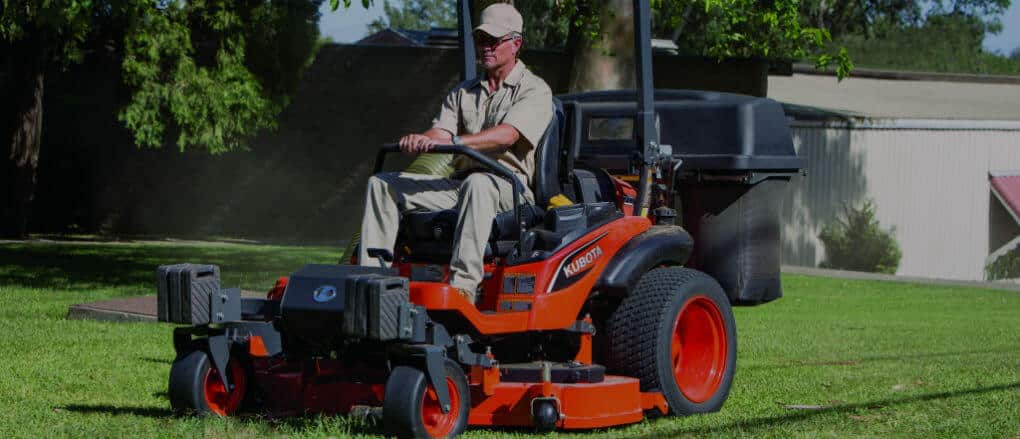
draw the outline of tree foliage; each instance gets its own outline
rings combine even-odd
[[[388,0],[384,4],[384,16],[373,20],[369,25],[370,31],[375,32],[388,28],[400,30],[427,30],[432,27],[439,27],[452,28],[457,26],[457,2],[449,0],[395,0],[393,4]]]
[[[939,0],[929,1],[907,0],[875,0],[853,1],[818,0],[802,0],[803,18],[810,26],[827,29],[836,38],[848,35],[875,36],[883,30],[916,27],[922,25],[927,17],[951,15],[963,15],[979,19],[986,31],[995,33],[1002,29],[999,17],[1009,8],[1010,0]]]
[[[837,44],[848,48],[856,62],[864,67],[986,74],[1017,74],[1015,66],[1003,57],[984,50],[981,44],[987,34],[1002,31],[1001,16],[1009,6],[1010,0],[871,0],[847,2],[828,0],[802,0],[802,20],[811,26],[828,30]]]
[[[80,61],[82,56],[81,46],[88,36],[92,27],[92,18],[97,15],[105,15],[90,1],[67,2],[56,0],[26,1],[12,0],[1,0],[0,5],[0,40],[8,44],[25,40],[43,40],[47,43],[48,55],[64,63]]]
[[[131,97],[117,116],[132,133],[138,146],[157,147],[174,142],[181,151],[188,149],[217,153],[245,148],[249,139],[261,130],[272,128],[315,50],[318,33],[318,10],[324,0],[0,0],[0,97],[5,105],[0,108],[0,138],[8,147],[0,161],[0,187],[12,188],[0,194],[0,236],[23,236],[34,191],[41,137],[46,76],[82,61],[92,53],[120,61],[123,82],[129,86]]]
[[[120,0],[114,3],[104,3],[107,8],[100,8],[98,2],[83,0],[70,2],[55,0],[0,0],[0,103],[0,141],[3,148],[0,152],[0,187],[6,188],[0,194],[0,236],[21,238],[26,234],[27,220],[35,194],[36,174],[42,136],[43,106],[47,72],[64,68],[83,59],[86,45],[93,41],[103,41],[112,28],[117,16],[125,11],[140,7],[140,0]]]
[[[980,19],[984,24],[984,28],[986,32],[995,34],[1001,32],[1002,28],[1001,17],[1009,8],[1011,0],[936,0],[929,14],[930,16],[947,15],[963,15]]]
[[[854,66],[846,50],[838,48],[829,52],[823,51],[832,38],[830,32],[823,28],[807,26],[802,19],[801,0],[775,0],[764,2],[753,0],[660,0],[657,10],[655,30],[657,35],[675,40],[682,52],[717,57],[759,57],[781,59],[796,59],[813,58],[820,69],[834,64],[839,78],[847,77]]]
[[[809,26],[801,16],[801,0],[773,0],[766,2],[751,0],[652,0],[653,33],[656,37],[676,40],[683,53],[721,58],[730,57],[757,57],[791,59],[813,58],[821,67],[835,65],[841,77],[848,75],[853,66],[847,51],[837,49],[824,52],[832,36],[826,29]],[[604,28],[605,23],[614,21],[615,12],[612,0],[517,0],[512,2],[523,13],[525,24],[525,42],[531,47],[565,47],[575,51],[583,43],[611,52],[613,33]],[[409,17],[415,19],[414,26],[400,24],[408,28],[424,29],[440,22],[433,17],[447,17],[455,24],[456,12],[447,10],[456,2],[432,0],[401,0],[401,6],[386,5],[386,19],[373,22],[373,30],[392,27]],[[476,9],[491,2],[474,1]]]
[[[876,23],[888,23],[894,26],[907,26],[919,24],[923,17],[923,10],[921,2],[914,0],[875,0],[853,1],[818,0],[803,0],[801,7],[803,21],[810,26],[827,30],[836,38],[850,34],[861,35],[868,34]]]
[[[216,153],[246,148],[246,141],[261,130],[276,128],[276,120],[309,60],[317,38],[318,7],[321,1],[279,2],[212,0],[194,0],[187,2],[169,2],[162,8],[142,8],[132,17],[124,39],[124,81],[136,90],[131,101],[118,116],[134,134],[138,145],[156,147],[161,146],[168,131],[172,131],[179,149],[197,148]]]
[[[293,90],[315,47],[320,0],[289,1],[229,0],[79,0],[73,1],[43,0],[4,0],[0,24],[0,39],[10,45],[29,45],[33,51],[47,54],[48,65],[64,66],[81,61],[85,50],[96,50],[91,41],[111,46],[123,55],[123,81],[134,90],[131,99],[119,116],[141,146],[160,147],[170,136],[180,149],[199,149],[215,153],[244,148],[246,140],[261,130],[275,127],[276,118]]]
[[[920,26],[896,27],[882,25],[872,31],[878,36],[870,38],[862,35],[848,35],[841,38],[840,43],[846,46],[854,55],[855,61],[863,66],[902,70],[1011,75],[1020,74],[1020,64],[1005,57],[985,51],[982,44],[986,33],[986,25],[980,17],[954,13],[950,14],[929,16]]]
[[[828,54],[822,51],[831,39],[829,32],[824,29],[808,26],[801,20],[800,0],[777,0],[766,2],[751,0],[654,0],[652,4],[653,20],[653,33],[656,37],[674,39],[683,53],[721,58],[730,57],[755,57],[797,59],[812,57],[822,66],[835,65],[840,76],[846,76],[853,66],[847,53],[837,49]],[[524,16],[526,41],[533,47],[576,47],[576,42],[583,40],[597,47],[609,48],[613,36],[603,28],[604,23],[613,21],[614,11],[607,0],[519,0],[514,2]]]
[[[457,26],[457,2],[453,0],[393,0],[385,0],[384,5],[384,15],[369,23],[369,31],[376,32],[387,29],[427,30],[432,27],[453,28]],[[546,0],[517,0],[513,2],[523,16],[526,36],[526,44],[531,47],[563,47],[568,34],[570,13],[563,3]],[[491,1],[474,1],[474,11],[478,12]]]
[[[884,230],[876,218],[873,202],[867,201],[859,208],[845,207],[843,216],[826,225],[818,236],[824,245],[827,258],[819,265],[823,268],[831,268],[857,271],[893,274],[897,271],[901,257],[901,252],[894,236],[895,229]]]

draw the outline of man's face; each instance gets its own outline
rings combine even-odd
[[[520,48],[522,43],[521,38],[514,38],[512,33],[500,38],[494,37],[484,32],[475,32],[474,39],[479,60],[486,70],[492,70],[497,69],[511,62],[515,59],[515,55]]]

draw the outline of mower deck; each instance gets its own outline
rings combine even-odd
[[[538,362],[509,364],[494,363],[492,367],[472,366],[469,376],[470,412],[467,423],[474,426],[532,427],[536,425],[534,405],[538,400],[554,404],[558,418],[553,422],[556,429],[591,429],[639,422],[649,409],[668,414],[668,406],[660,392],[642,392],[637,378],[603,374],[606,368],[591,363],[591,334],[585,334],[578,357],[567,363]],[[253,337],[249,345],[255,384],[273,397],[262,402],[268,412],[280,416],[307,413],[344,414],[359,406],[376,407],[383,406],[386,376],[379,371],[365,368],[349,369],[339,360],[320,359],[302,363],[264,356],[261,338]],[[506,312],[480,311],[447,284],[431,282],[410,282],[410,301],[434,311],[454,311],[478,326],[481,332],[494,334],[528,330],[530,312]],[[442,414],[437,411],[435,416],[441,418]]]
[[[665,404],[660,393],[640,393],[638,379],[609,375],[600,383],[528,383],[502,382],[494,386],[491,395],[485,395],[482,384],[472,385],[472,397],[480,398],[470,411],[469,424],[476,426],[510,426],[529,427],[533,426],[531,401],[537,398],[555,398],[559,401],[561,417],[556,426],[562,429],[587,429],[614,426],[642,421],[644,411],[658,408],[665,412]]]
[[[667,408],[662,394],[657,392],[640,392],[640,382],[634,378],[610,375],[599,376],[599,382],[572,383],[562,382],[499,382],[499,374],[487,374],[481,369],[472,374],[469,386],[471,406],[468,424],[474,426],[534,427],[532,403],[536,400],[556,401],[559,417],[555,428],[566,429],[586,429],[607,427],[640,422],[646,411],[657,410],[666,414]],[[343,370],[336,362],[321,360],[305,367],[286,366],[270,361],[256,361],[254,379],[258,386],[274,396],[272,400],[265,401],[267,411],[277,417],[307,413],[344,414],[359,406],[377,407],[383,404],[385,382],[349,382],[351,375],[361,375],[367,380],[383,378],[371,376],[373,372]],[[313,370],[313,378],[307,378]]]

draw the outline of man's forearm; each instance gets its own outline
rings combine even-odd
[[[453,135],[449,132],[443,129],[436,127],[435,126],[422,134],[434,140],[439,143],[443,144],[447,144],[452,143],[452,139]]]
[[[504,150],[518,141],[520,134],[516,128],[508,124],[501,124],[489,129],[483,130],[475,134],[471,134],[460,136],[461,143],[474,149],[483,152],[495,152]]]

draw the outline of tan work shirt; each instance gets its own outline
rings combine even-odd
[[[477,79],[463,82],[454,88],[445,99],[438,115],[433,121],[433,127],[440,128],[456,135],[474,134],[501,124],[508,124],[516,128],[521,135],[518,141],[504,152],[487,154],[522,177],[526,185],[531,186],[535,171],[535,148],[553,117],[552,91],[545,82],[526,68],[519,59],[498,90],[491,90],[488,81]],[[463,170],[480,167],[466,156],[457,156],[453,161],[454,170]]]

